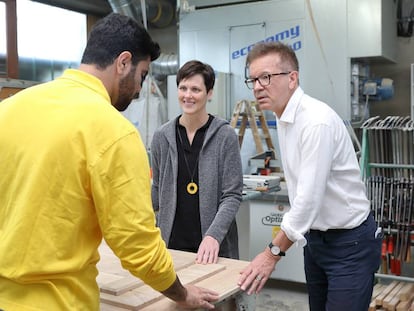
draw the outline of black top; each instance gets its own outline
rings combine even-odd
[[[205,134],[210,124],[214,117],[211,114],[206,124],[197,130],[191,146],[187,136],[185,127],[180,125],[177,117],[176,143],[177,141],[178,161],[177,196],[176,213],[169,242],[168,247],[174,249],[193,252],[197,252],[202,239],[201,232],[201,226],[199,208],[199,193],[200,187],[198,181],[198,157],[203,145]],[[198,191],[194,194],[187,193],[187,186],[191,181],[192,174],[193,176],[192,181],[198,185]],[[187,169],[186,159],[188,164]]]

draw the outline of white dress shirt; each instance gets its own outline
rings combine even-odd
[[[349,229],[357,227],[366,219],[370,211],[370,204],[366,196],[365,186],[361,179],[359,166],[352,142],[343,121],[328,105],[305,94],[299,86],[290,99],[281,117],[278,121],[278,135],[281,155],[291,208],[284,216],[281,227],[291,241],[296,242],[300,245],[306,245],[304,234],[311,229],[325,231],[329,229]]]

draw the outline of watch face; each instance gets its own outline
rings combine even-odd
[[[272,251],[270,252],[274,255],[276,255],[276,256],[280,254],[280,248],[277,246],[275,246],[273,245],[270,250]]]

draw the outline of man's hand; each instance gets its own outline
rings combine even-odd
[[[177,276],[176,279],[172,285],[166,290],[161,292],[164,295],[177,303],[181,308],[188,309],[196,309],[200,308],[207,309],[214,309],[214,305],[211,303],[219,300],[219,294],[214,291],[192,285],[183,286],[181,282]]]
[[[212,237],[207,235],[202,241],[199,246],[196,258],[196,263],[200,264],[208,264],[217,263],[218,259],[219,248],[220,246],[217,240]]]
[[[185,286],[187,294],[186,295],[185,301],[177,301],[177,303],[181,308],[188,309],[196,309],[200,308],[212,310],[216,307],[211,303],[219,300],[219,295],[217,292],[204,288],[195,286],[190,284]]]
[[[247,292],[248,296],[254,293],[258,294],[264,286],[269,277],[274,270],[276,264],[280,257],[273,256],[267,249],[256,256],[253,260],[241,273],[238,283],[242,290]]]

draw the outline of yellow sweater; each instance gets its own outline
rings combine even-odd
[[[82,71],[69,69],[59,79],[27,89],[0,103],[0,310],[99,310],[99,290],[96,283],[98,254],[97,249],[103,237],[121,261],[123,267],[155,289],[161,291],[169,287],[175,279],[172,260],[160,236],[159,229],[155,227],[155,219],[151,203],[149,169],[147,154],[139,135],[131,123],[127,120],[112,106],[107,92],[100,80]]]

